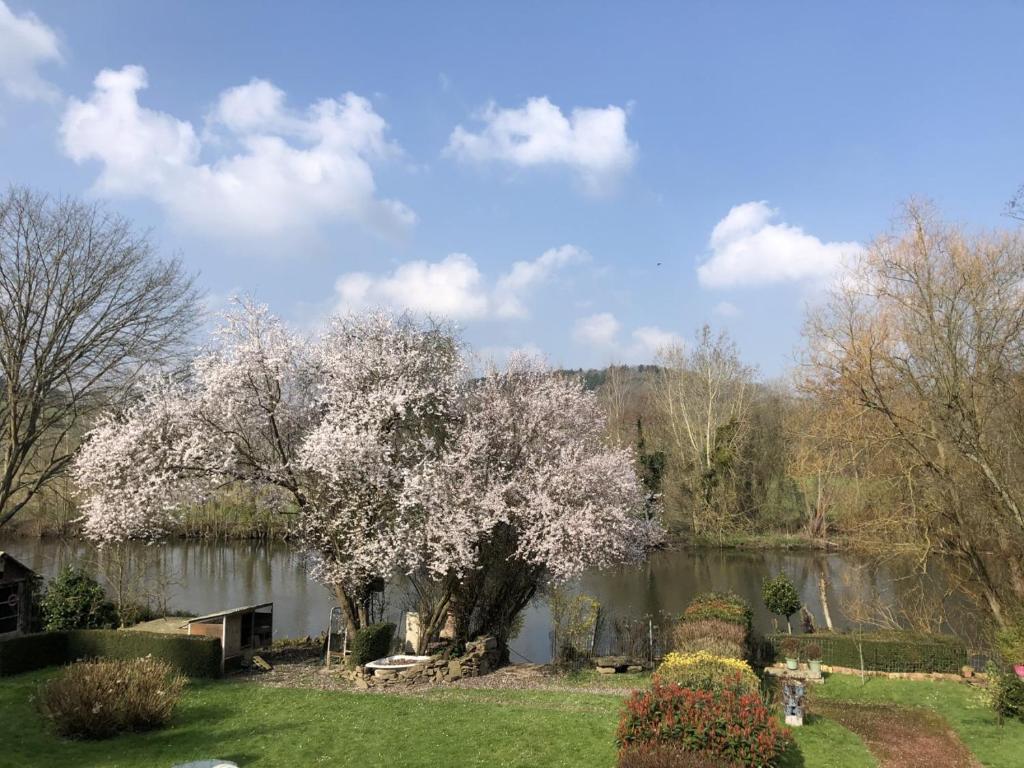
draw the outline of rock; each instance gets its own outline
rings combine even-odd
[[[364,678],[360,677],[355,679],[354,684],[356,689],[366,691],[371,687],[369,682]]]
[[[627,667],[629,664],[629,659],[624,656],[604,656],[595,658],[594,663],[598,668],[602,668],[606,667],[616,669],[622,667]]]
[[[600,666],[595,669],[600,674],[605,675],[609,675],[616,674],[616,668],[607,666]]]
[[[641,665],[629,665],[626,670],[627,672],[632,673],[638,673],[644,671],[644,667]]]
[[[478,644],[482,644],[483,648],[482,649],[486,651],[496,650],[498,646],[496,638],[492,636],[488,636],[486,637],[478,638]]]
[[[394,670],[380,669],[375,669],[374,672],[374,677],[380,680],[388,680],[392,679],[396,677],[396,673]]]
[[[462,666],[459,660],[453,660],[449,662],[447,674],[450,679],[457,680],[463,676]]]
[[[209,759],[176,764],[171,768],[238,768],[236,763],[224,760],[214,759]]]

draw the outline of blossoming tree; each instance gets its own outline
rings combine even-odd
[[[370,592],[378,581],[405,573],[415,586],[424,620],[424,642],[436,632],[450,610],[455,613],[461,638],[489,631],[505,642],[514,619],[543,584],[638,555],[651,536],[631,453],[603,445],[603,417],[593,396],[578,383],[523,357],[474,381],[468,377],[460,340],[445,327],[377,313],[336,319],[321,339],[311,344],[291,333],[263,307],[243,305],[229,314],[212,347],[195,358],[187,381],[157,380],[125,414],[107,416],[88,436],[75,465],[88,535],[101,542],[160,537],[182,511],[222,485],[239,482],[255,488],[268,503],[286,504],[296,511],[295,534],[312,563],[312,575],[333,589],[352,630],[367,623]]]

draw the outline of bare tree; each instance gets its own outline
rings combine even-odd
[[[31,499],[65,470],[77,445],[76,437],[91,414],[125,394],[141,371],[167,361],[191,334],[197,318],[197,295],[192,279],[184,274],[179,260],[158,258],[150,241],[123,219],[95,206],[69,199],[55,200],[23,188],[11,188],[0,200],[0,460],[0,527],[9,522]]]
[[[833,294],[826,307],[811,316],[808,331],[818,390],[850,397],[873,416],[900,453],[897,463],[905,477],[905,512],[911,515],[930,547],[955,556],[977,594],[999,624],[1006,620],[1006,608],[1024,600],[1024,482],[1024,248],[1024,239],[1012,233],[970,235],[940,222],[929,208],[912,204],[907,209],[903,230],[870,246]]]
[[[694,531],[700,533],[711,529],[720,534],[726,526],[731,509],[726,498],[730,492],[730,484],[747,430],[753,370],[741,362],[735,345],[725,333],[715,336],[707,325],[697,333],[696,343],[691,352],[677,346],[663,351],[656,394],[668,445],[675,459],[675,466],[683,472],[692,510]]]

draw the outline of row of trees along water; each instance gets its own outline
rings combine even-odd
[[[260,307],[245,304],[229,315],[203,355],[193,355],[200,316],[196,285],[177,260],[161,258],[145,234],[100,207],[12,188],[0,202],[0,449],[0,529],[37,521],[54,509],[95,536],[117,538],[225,531],[287,534],[315,554],[329,583],[340,562],[359,577],[358,593],[397,567],[420,577],[423,599],[440,611],[487,557],[494,560],[475,590],[493,597],[522,577],[511,604],[518,605],[546,583],[590,565],[620,560],[641,545],[636,520],[648,534],[660,524],[681,538],[726,543],[745,536],[772,542],[774,534],[916,558],[924,568],[934,554],[946,555],[955,591],[974,599],[1000,624],[1024,601],[1024,382],[1024,244],[1017,229],[971,232],[945,222],[928,206],[910,204],[895,226],[852,257],[831,285],[808,303],[801,351],[790,375],[766,382],[725,334],[704,326],[685,347],[664,349],[652,365],[556,373],[533,361],[479,374],[466,368],[461,342],[451,329],[406,318],[349,318],[317,342],[291,332]],[[537,530],[507,522],[528,502],[556,523],[568,519],[553,507],[587,512],[606,505],[605,540],[591,555],[557,547]],[[337,538],[337,520],[364,536],[380,522],[356,514],[356,500],[423,509],[428,496],[446,500],[427,526],[404,519],[377,540],[373,566]],[[592,428],[558,434],[518,469],[518,486],[495,490],[492,464],[503,449],[505,464],[521,459],[525,415],[546,402],[553,422],[560,408]],[[337,446],[364,456],[362,470],[344,473]],[[360,425],[391,437],[374,444],[345,433]],[[380,362],[370,380],[351,375],[370,358]],[[533,548],[522,563],[507,558],[528,540]],[[491,515],[487,525],[464,527],[483,508]],[[447,556],[418,571],[431,547]],[[362,621],[358,594],[348,613],[353,624]],[[397,474],[372,477],[374,461]],[[425,389],[404,390],[418,371]],[[421,549],[411,556],[400,539],[413,539]],[[481,554],[481,530],[495,550]],[[497,418],[498,405],[521,417]],[[427,466],[435,453],[447,463]]]

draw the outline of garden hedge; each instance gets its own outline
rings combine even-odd
[[[891,672],[928,672],[959,673],[964,665],[969,664],[966,645],[956,637],[944,635],[926,635],[917,633],[892,631],[857,634],[820,632],[806,635],[775,634],[767,638],[774,650],[776,659],[781,658],[780,645],[785,638],[792,637],[800,645],[800,658],[806,658],[805,646],[816,643],[822,650],[822,660],[825,664],[860,669],[859,641],[863,644],[864,666],[865,670]]]
[[[0,676],[17,674],[50,666],[58,666],[83,658],[128,659],[149,656],[166,661],[179,672],[191,677],[218,677],[221,673],[221,652],[220,639],[214,638],[117,630],[71,630],[33,634],[0,641]]]
[[[351,663],[356,666],[360,666],[389,655],[393,636],[396,628],[394,623],[381,623],[369,625],[358,630],[353,637],[351,644]]]

